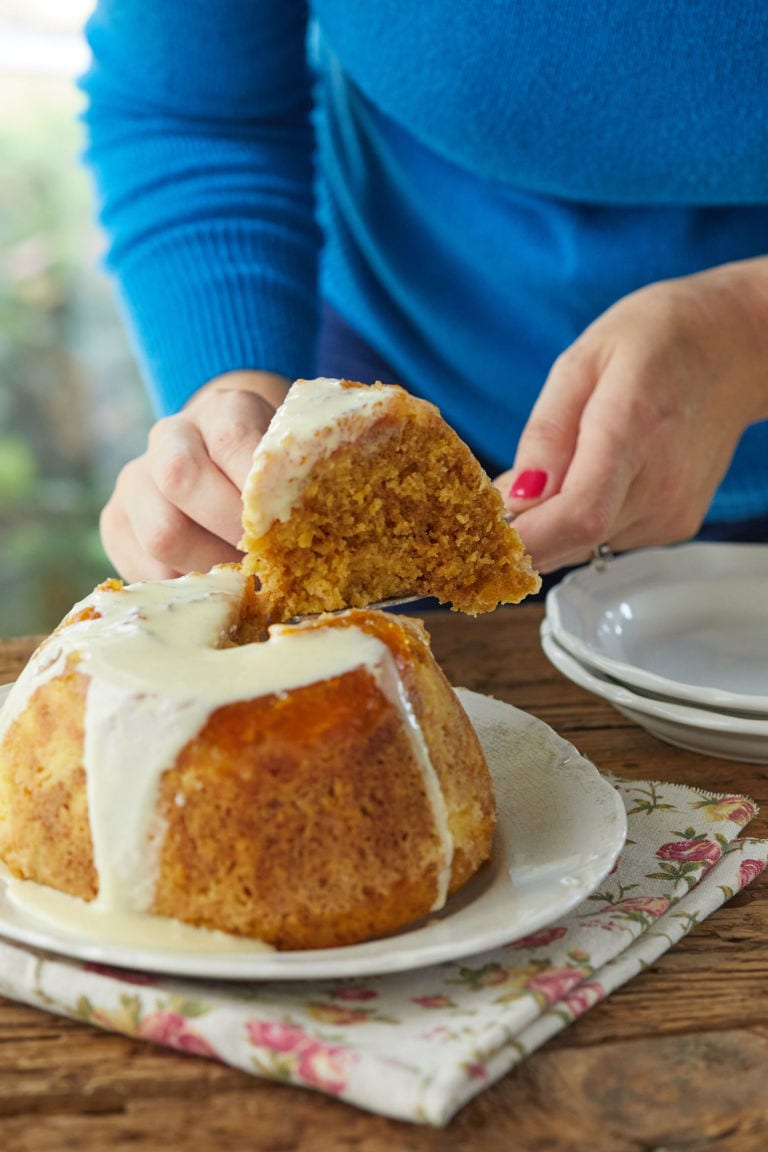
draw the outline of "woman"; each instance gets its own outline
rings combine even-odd
[[[768,538],[768,67],[768,7],[719,0],[649,7],[630,0],[510,0],[345,3],[341,1],[225,0],[211,4],[102,0],[88,26],[94,64],[85,78],[88,160],[99,188],[112,268],[160,418],[145,454],[123,470],[101,521],[105,548],[119,571],[130,579],[162,578],[238,557],[240,491],[254,448],[291,378],[319,374],[396,381],[434,401],[494,475],[536,564],[543,573],[581,562],[604,541],[618,550],[685,539],[702,530],[715,537]]]

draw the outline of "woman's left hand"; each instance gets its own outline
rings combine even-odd
[[[768,416],[768,257],[718,267],[689,277],[655,283],[625,297],[598,318],[555,362],[520,440],[513,469],[495,479],[538,571],[547,572],[586,561],[594,548],[606,541],[615,551],[688,539],[697,533],[745,427]]]

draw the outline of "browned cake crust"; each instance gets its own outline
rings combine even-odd
[[[345,674],[276,696],[270,695],[218,708],[161,779],[158,810],[167,823],[152,911],[195,925],[257,938],[282,949],[321,948],[352,943],[391,932],[428,913],[435,902],[442,850],[421,764],[415,754],[401,713],[365,665]],[[90,901],[97,893],[83,762],[83,723],[88,676],[71,670],[41,686],[10,726],[0,751],[0,857],[15,874]],[[359,627],[387,645],[426,741],[445,800],[454,849],[449,891],[460,888],[490,854],[494,822],[492,785],[479,742],[461,706],[431,654],[427,636],[419,622],[370,611],[355,611],[288,630]]]
[[[329,682],[308,686],[280,699],[273,697],[220,709],[163,780],[161,812],[169,821],[155,911],[262,939],[283,949],[339,946],[386,934],[429,912],[435,900],[440,848],[420,766],[415,759],[401,719],[368,671],[361,668]],[[444,791],[455,848],[450,890],[461,886],[490,854],[494,809],[490,780],[478,741],[449,684],[434,663],[418,624],[360,611],[330,622],[332,627],[358,626],[386,641],[395,656],[431,751],[432,761]],[[217,828],[226,828],[228,851],[222,854]]]
[[[97,894],[97,879],[93,862],[83,761],[84,719],[87,678],[71,670],[39,687],[26,709],[12,724],[2,745],[0,780],[0,857],[14,874],[89,900]]]

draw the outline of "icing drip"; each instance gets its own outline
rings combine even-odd
[[[432,810],[435,831],[440,844],[440,855],[437,880],[436,897],[429,911],[439,911],[446,902],[451,875],[454,849],[453,837],[449,827],[446,803],[440,782],[432,761],[428,746],[412,705],[390,654],[387,649],[388,661],[379,666],[378,682],[383,692],[397,708],[405,724],[414,758],[421,770],[426,794]]]

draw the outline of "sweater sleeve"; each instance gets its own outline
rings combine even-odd
[[[310,77],[305,48],[307,15],[304,0],[162,0],[100,0],[86,29],[93,60],[81,83],[85,95],[86,163],[93,173],[107,245],[106,264],[117,280],[124,313],[157,411],[174,412],[209,378],[231,369],[256,368],[278,372],[292,379],[310,373],[317,327],[316,277],[319,237],[314,215]]]

